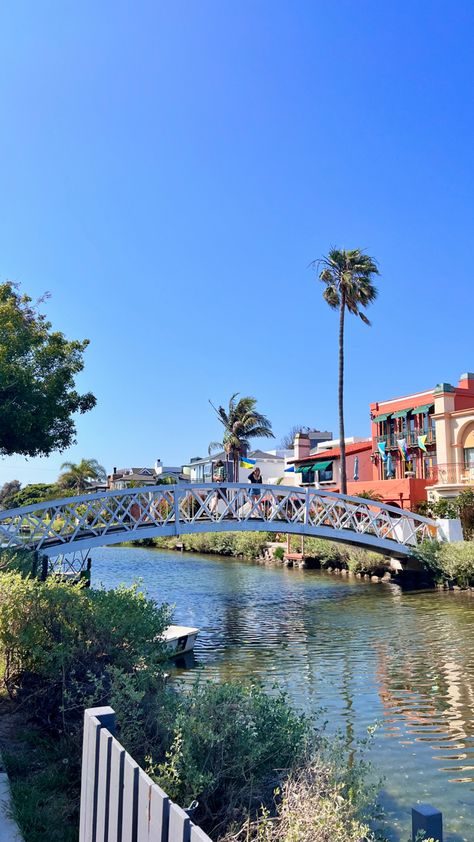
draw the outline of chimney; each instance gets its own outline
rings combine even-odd
[[[117,473],[117,469],[115,466],[113,469],[113,474],[116,474]]]
[[[309,435],[306,433],[300,432],[296,434],[294,441],[294,458],[299,460],[310,456],[310,442]]]

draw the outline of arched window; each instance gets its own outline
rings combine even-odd
[[[464,440],[463,449],[464,460],[464,464],[466,468],[474,468],[474,428],[473,426],[466,436]]]

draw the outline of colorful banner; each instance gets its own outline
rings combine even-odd
[[[418,447],[425,452],[427,452],[426,444],[427,438],[427,434],[423,434],[425,435],[419,435],[417,439],[418,443]]]
[[[402,457],[405,461],[409,461],[408,451],[406,439],[402,437],[402,439],[397,440],[397,444]]]
[[[242,458],[240,461],[240,467],[250,469],[254,467],[256,463],[256,460],[252,459]]]
[[[386,442],[379,442],[377,445],[379,452],[383,462],[385,462],[387,458],[386,449]]]

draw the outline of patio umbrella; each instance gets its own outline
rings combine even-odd
[[[359,480],[359,458],[357,455],[354,460],[354,465],[353,478],[354,482]]]
[[[386,474],[387,478],[392,478],[395,476],[395,472],[391,454],[390,451],[387,455],[386,464]]]

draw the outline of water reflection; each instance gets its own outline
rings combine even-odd
[[[417,800],[430,801],[444,811],[449,840],[468,838],[474,819],[474,606],[473,597],[440,593],[402,593],[394,587],[332,577],[317,572],[267,568],[239,561],[161,552],[149,549],[111,549],[98,550],[93,559],[94,584],[100,579],[108,586],[142,577],[151,596],[175,604],[175,622],[201,627],[192,663],[173,667],[185,681],[193,681],[198,667],[215,680],[258,679],[270,687],[276,682],[287,689],[298,704],[313,712],[323,706],[331,728],[343,730],[351,747],[373,722],[380,721],[372,755],[379,771],[386,776],[385,805],[395,829],[392,839],[407,838],[410,805]]]

